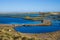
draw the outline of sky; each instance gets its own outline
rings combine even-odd
[[[0,12],[60,12],[60,0],[0,0]]]

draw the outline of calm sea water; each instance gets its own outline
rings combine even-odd
[[[18,32],[27,33],[40,33],[51,32],[55,31],[60,30],[60,21],[56,20],[51,20],[52,25],[50,26],[27,26],[17,27],[13,28]],[[0,24],[38,24],[42,23],[38,21],[26,20],[19,18],[10,18],[4,17],[0,17]]]

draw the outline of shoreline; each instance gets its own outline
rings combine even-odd
[[[56,32],[49,32],[49,33],[31,34],[30,33],[28,34],[28,33],[21,33],[21,32],[17,32],[14,30],[12,25],[4,25],[2,24],[2,25],[0,25],[0,30],[1,32],[0,32],[0,35],[1,35],[0,37],[3,36],[5,37],[4,35],[8,34],[8,37],[7,38],[10,36],[10,40],[11,38],[13,39],[12,37],[16,36],[16,37],[20,38],[19,40],[22,39],[24,37],[28,38],[29,40],[30,38],[34,38],[34,39],[38,40],[38,39],[45,40],[46,38],[47,40],[57,40],[58,38],[60,38],[60,31],[56,31]],[[22,38],[20,38],[21,36]],[[3,34],[3,35],[2,35]]]
[[[22,33],[25,36],[29,37],[30,36],[31,37],[41,38],[42,39],[45,38],[45,39],[47,38],[49,40],[51,39],[51,40],[57,40],[58,38],[60,38],[60,31],[50,32],[49,33],[31,34],[30,33]],[[44,36],[46,36],[44,37]],[[49,39],[49,38],[51,38]]]
[[[43,23],[39,24],[0,24],[0,25],[5,26],[3,25],[8,26],[14,26],[12,27],[21,26],[50,26],[51,24],[51,22],[47,20],[48,21],[44,20]]]

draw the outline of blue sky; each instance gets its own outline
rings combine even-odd
[[[0,0],[0,12],[40,12],[38,11],[43,12],[60,12],[60,0]]]

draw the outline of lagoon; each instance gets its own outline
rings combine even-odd
[[[59,30],[60,30],[60,21],[56,20],[51,20],[52,25],[48,26],[27,26],[29,27],[25,26],[17,27],[13,28],[18,32],[27,33],[40,33],[53,32]],[[25,20],[21,18],[12,18],[4,17],[0,17],[0,24],[39,24],[42,23],[38,21],[26,20]]]

